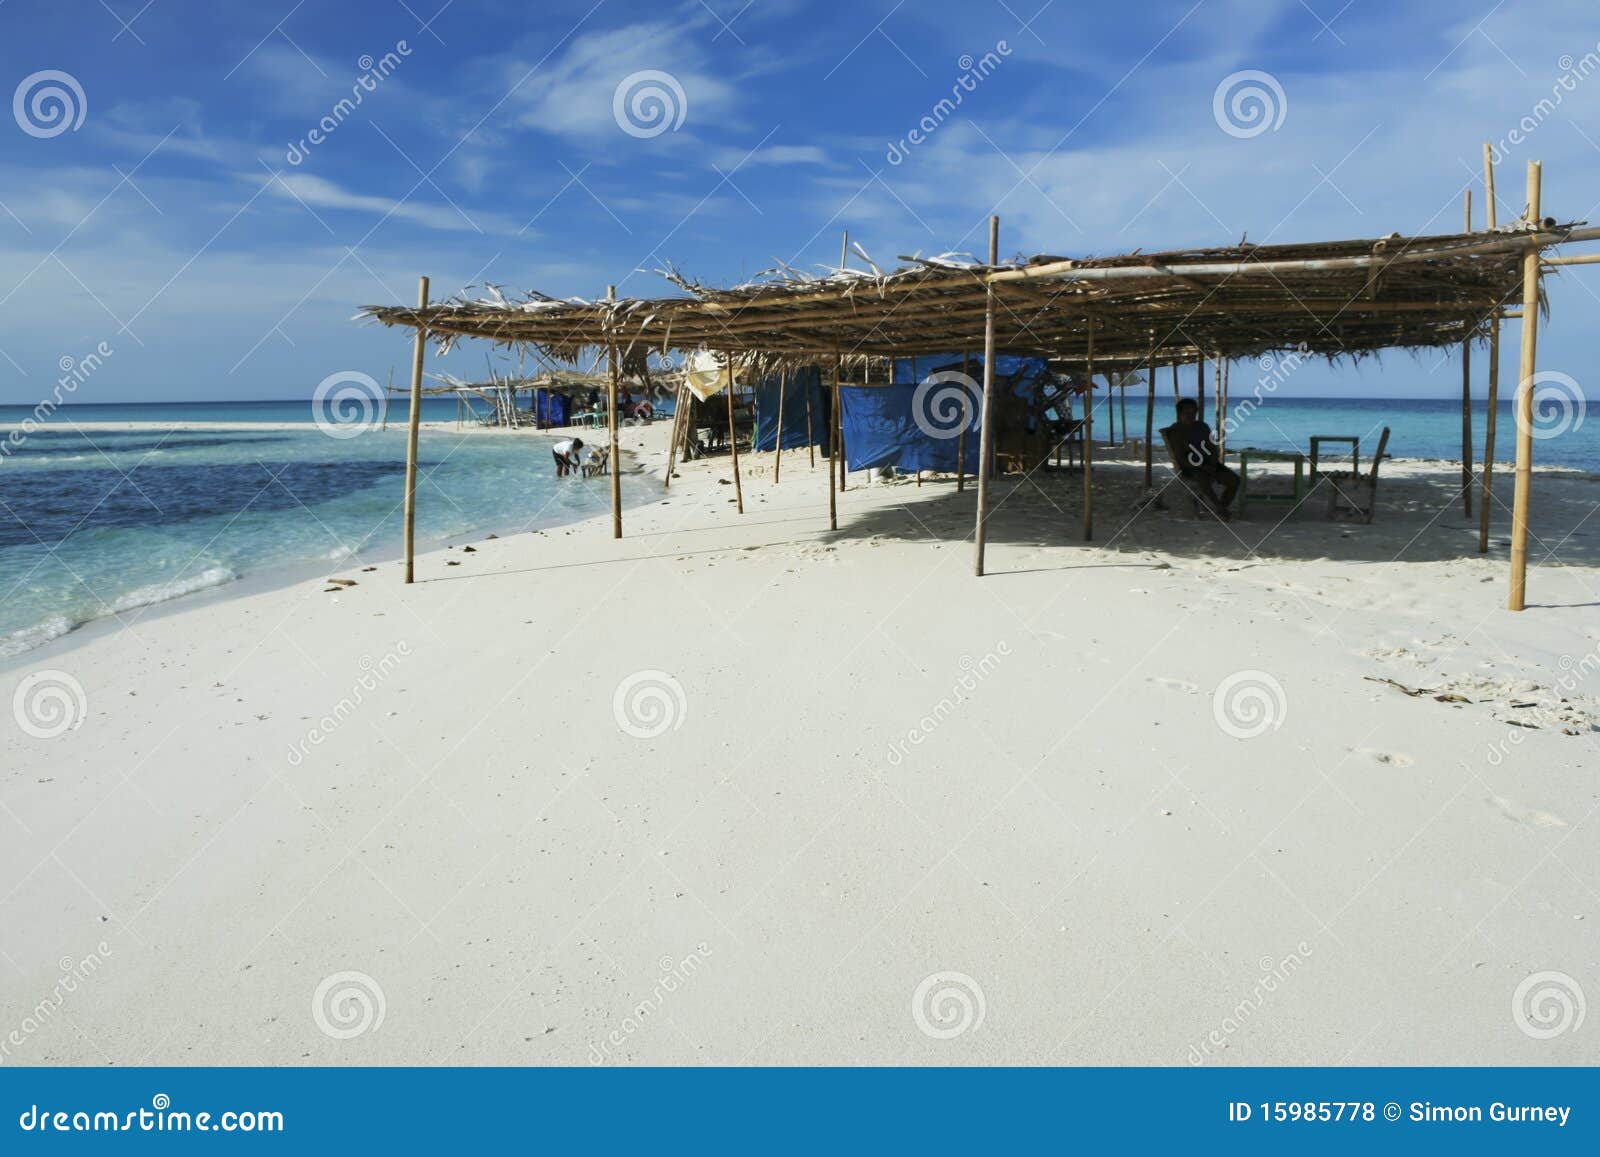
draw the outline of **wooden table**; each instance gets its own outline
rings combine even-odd
[[[1249,481],[1249,465],[1252,459],[1259,461],[1292,463],[1294,468],[1291,493],[1272,492],[1254,495],[1254,500],[1258,502],[1285,502],[1297,507],[1304,497],[1305,455],[1297,451],[1278,451],[1253,448],[1243,448],[1238,451],[1240,462],[1240,483],[1237,496],[1238,509],[1241,516],[1245,515],[1250,498]]]

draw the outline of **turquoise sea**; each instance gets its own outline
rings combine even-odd
[[[93,620],[134,615],[169,600],[253,577],[299,577],[312,570],[330,575],[398,556],[401,538],[406,427],[404,405],[391,407],[387,431],[373,427],[350,437],[333,437],[314,423],[308,402],[65,406],[21,438],[10,435],[32,410],[0,406],[0,655],[12,658]],[[547,436],[529,432],[513,436],[480,436],[451,429],[421,433],[417,533],[420,547],[573,521],[610,509],[606,479],[554,479]],[[427,420],[453,420],[455,402],[424,403]],[[226,423],[237,428],[174,429],[172,423]],[[625,500],[635,500],[633,479],[623,476]],[[150,423],[128,429],[101,423]]]
[[[334,437],[317,425],[309,402],[258,402],[67,405],[23,437],[6,436],[32,415],[29,407],[0,407],[0,659],[16,656],[90,621],[131,614],[198,591],[228,586],[248,577],[304,574],[310,567],[333,573],[397,556],[400,541],[406,405],[391,403],[387,430],[370,427],[352,437]],[[610,485],[603,479],[554,479],[546,435],[470,437],[451,428],[422,434],[418,534],[422,545],[573,521],[608,509]],[[1393,428],[1389,449],[1396,457],[1457,458],[1461,439],[1459,405],[1447,400],[1269,398],[1230,431],[1229,447],[1304,448],[1311,434],[1359,435],[1364,456],[1370,455],[1385,424]],[[1600,463],[1600,415],[1585,423],[1581,411],[1567,413],[1562,434],[1536,442],[1536,463],[1592,470]],[[1516,429],[1509,403],[1500,407],[1498,460],[1509,461]],[[424,401],[425,420],[453,422],[456,402],[447,398]],[[1145,396],[1136,387],[1127,398],[1126,413],[1136,435],[1143,431]],[[1095,418],[1097,438],[1110,435],[1109,405],[1117,405],[1117,434],[1123,433],[1121,404],[1101,401]],[[647,498],[642,485],[624,476],[625,501]],[[1157,424],[1170,422],[1171,396],[1157,396]],[[1483,413],[1474,414],[1476,456],[1481,456]],[[175,423],[215,423],[215,429],[178,430]]]

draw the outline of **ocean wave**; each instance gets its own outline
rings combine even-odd
[[[16,657],[64,636],[97,619],[113,616],[165,602],[236,581],[240,575],[228,568],[219,566],[163,583],[144,586],[125,593],[104,606],[102,613],[76,618],[61,614],[53,615],[41,622],[0,636],[0,660]]]
[[[237,580],[240,576],[230,568],[218,566],[162,583],[136,588],[111,601],[109,613],[115,614],[138,609],[223,585]]]
[[[81,625],[80,621],[59,615],[54,616],[39,624],[0,636],[0,659],[15,657],[69,633]]]

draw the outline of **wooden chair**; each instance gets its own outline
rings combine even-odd
[[[1198,517],[1211,510],[1211,496],[1203,493],[1183,472],[1184,449],[1177,440],[1175,425],[1159,429],[1159,434],[1169,455],[1169,460],[1177,482],[1189,495],[1193,501],[1194,514]]]
[[[1371,523],[1375,513],[1379,472],[1390,435],[1390,428],[1384,427],[1369,471],[1321,472],[1320,479],[1328,488],[1327,518],[1331,520],[1346,512],[1358,515],[1365,523]]]

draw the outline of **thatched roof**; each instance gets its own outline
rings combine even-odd
[[[1085,359],[1092,324],[1097,365],[1145,361],[1154,346],[1158,363],[1212,355],[1242,357],[1285,348],[1334,358],[1388,348],[1457,345],[1504,306],[1521,302],[1523,257],[1532,248],[1600,237],[1600,231],[1547,221],[1494,232],[1190,250],[1081,259],[1040,255],[1021,262],[985,266],[957,256],[909,258],[896,271],[839,269],[814,278],[785,268],[731,289],[713,289],[664,270],[682,294],[674,297],[588,301],[545,297],[460,299],[424,308],[367,306],[361,313],[389,326],[423,326],[446,343],[458,335],[533,345],[550,357],[571,359],[581,351],[614,344],[631,360],[648,351],[703,348],[781,357],[888,356],[983,348],[986,293],[992,286],[997,298],[996,349],[1075,362]]]

